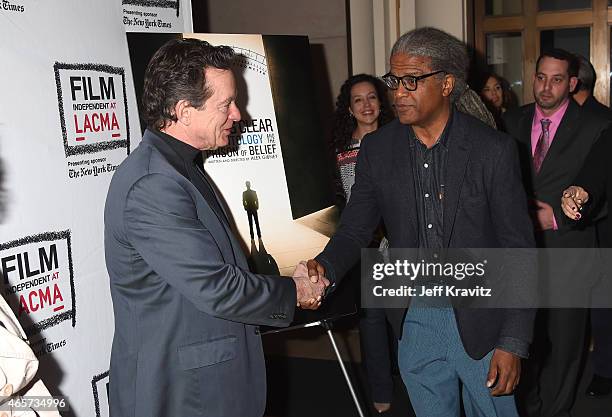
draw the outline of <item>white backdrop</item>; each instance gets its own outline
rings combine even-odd
[[[113,328],[113,316],[103,249],[103,208],[109,182],[116,167],[140,141],[141,137],[125,31],[136,29],[126,24],[126,11],[146,10],[172,22],[172,29],[151,26],[144,31],[177,32],[191,29],[191,2],[182,0],[172,16],[165,16],[169,8],[155,12],[153,2],[124,1],[111,8],[106,1],[34,0],[7,0],[0,3],[0,126],[0,265],[4,284],[2,292],[20,320],[41,362],[40,374],[53,394],[66,396],[72,410],[69,416],[108,416],[106,387]],[[328,241],[326,237],[292,219],[271,91],[263,42],[261,35],[198,35],[214,44],[226,43],[245,55],[242,92],[248,99],[242,115],[253,123],[233,135],[233,140],[245,142],[236,149],[236,157],[209,157],[206,166],[231,210],[240,234],[248,242],[248,224],[241,200],[247,180],[258,193],[263,240],[257,243],[260,253],[272,253],[282,272],[290,272],[297,261],[310,257]]]
[[[0,220],[0,267],[4,274],[3,294],[18,316],[41,362],[40,373],[53,394],[66,396],[74,414],[88,417],[97,415],[94,391],[100,392],[98,405],[102,415],[107,415],[105,387],[113,328],[113,318],[103,251],[103,209],[106,192],[113,170],[137,143],[141,137],[120,3],[111,8],[107,1],[29,0],[10,0],[0,5],[0,154],[3,171],[1,182],[3,211]]]

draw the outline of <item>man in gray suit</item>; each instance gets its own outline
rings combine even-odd
[[[230,47],[214,47],[205,42],[192,39],[170,40],[155,53],[145,73],[142,112],[148,126],[141,143],[121,165],[112,179],[105,208],[105,247],[115,319],[115,332],[111,355],[109,393],[110,413],[113,417],[197,416],[262,416],[265,406],[266,381],[262,347],[257,325],[287,326],[292,320],[296,304],[306,308],[318,308],[325,282],[312,283],[303,264],[297,266],[293,279],[252,274],[238,240],[230,228],[227,216],[202,165],[202,151],[226,146],[233,123],[241,119],[235,102],[237,91],[230,67],[235,54]]]

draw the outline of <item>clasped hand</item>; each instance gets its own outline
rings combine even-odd
[[[582,216],[580,212],[589,199],[589,195],[587,191],[583,188],[579,186],[570,186],[563,192],[561,200],[561,205],[562,209],[566,216],[573,220],[580,220]]]
[[[292,276],[296,287],[297,297],[297,306],[302,308],[315,310],[320,307],[325,289],[329,286],[329,282],[325,275],[324,268],[314,260],[309,260],[308,262],[302,261],[297,265]]]

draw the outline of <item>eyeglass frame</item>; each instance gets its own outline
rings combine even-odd
[[[387,88],[393,90],[397,90],[401,84],[408,91],[416,91],[418,87],[418,81],[442,73],[448,73],[443,70],[436,71],[418,76],[406,75],[399,77],[389,72],[381,77],[381,79]],[[386,78],[388,79],[392,77],[398,81],[398,84],[396,88],[393,88],[388,85],[385,79]],[[408,87],[406,79],[413,79],[415,87],[412,89]]]

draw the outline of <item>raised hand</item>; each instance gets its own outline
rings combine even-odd
[[[329,285],[329,281],[325,277],[317,278],[316,280],[309,278],[309,270],[306,263],[302,261],[297,265],[293,275],[293,279],[296,286],[297,298],[297,306],[306,309],[316,309],[320,307],[322,301],[322,297],[326,287]]]
[[[589,193],[580,186],[569,186],[563,193],[561,199],[561,205],[562,209],[566,216],[573,220],[580,220],[582,216],[581,215],[580,210],[582,210],[583,205],[587,203],[589,199]]]

